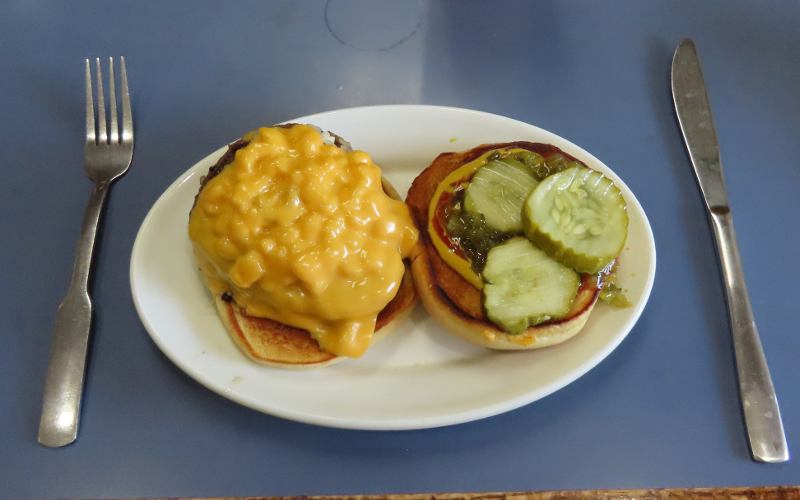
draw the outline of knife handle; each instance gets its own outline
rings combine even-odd
[[[710,215],[723,274],[736,362],[740,395],[752,458],[757,461],[771,463],[785,462],[790,459],[776,395],[760,340],[747,291],[731,214],[727,207],[711,207]]]

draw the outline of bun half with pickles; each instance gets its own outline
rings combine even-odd
[[[583,328],[599,297],[615,305],[625,305],[626,300],[614,283],[617,260],[627,238],[628,217],[624,197],[610,179],[552,145],[521,141],[508,143],[483,145],[462,153],[442,153],[415,179],[405,200],[420,231],[421,252],[411,263],[415,284],[425,308],[451,332],[478,345],[501,350],[535,349],[561,343],[577,334]]]
[[[414,306],[416,296],[409,270],[409,259],[417,250],[418,233],[406,206],[367,153],[353,150],[342,138],[308,125],[294,124],[260,128],[234,143],[203,179],[189,218],[189,235],[198,264],[226,331],[246,356],[259,363],[284,368],[315,368],[362,355],[372,343],[390,333]]]

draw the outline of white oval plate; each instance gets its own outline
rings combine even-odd
[[[630,220],[628,241],[622,255],[619,279],[634,307],[618,310],[599,304],[581,334],[561,345],[534,351],[504,353],[472,346],[448,334],[419,306],[393,336],[372,347],[364,357],[322,369],[309,371],[287,371],[260,366],[248,360],[230,340],[201,281],[187,235],[188,214],[202,177],[226,149],[220,148],[182,174],[155,203],[142,224],[133,247],[130,272],[133,299],[140,318],[152,338],[165,355],[191,377],[222,396],[262,412],[297,421],[333,427],[380,430],[429,428],[471,421],[509,411],[549,395],[585,374],[619,345],[639,318],[652,288],[656,263],[654,240],[647,216],[631,191],[607,166],[579,147],[558,136],[534,126],[505,117],[464,109],[415,105],[395,105],[345,109],[298,118],[290,122],[310,123],[343,136],[355,147],[369,152],[401,193],[405,193],[414,177],[441,152],[466,150],[483,143],[524,140],[554,144],[612,178],[621,189],[628,204]]]

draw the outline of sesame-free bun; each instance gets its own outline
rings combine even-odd
[[[432,243],[428,231],[428,209],[436,188],[450,173],[489,150],[512,147],[533,150],[541,149],[541,145],[520,141],[511,143],[482,145],[468,151],[459,153],[442,153],[415,179],[410,188],[406,200],[420,233],[419,243],[420,251],[412,257],[411,269],[416,289],[426,310],[451,333],[475,344],[494,349],[509,350],[535,349],[562,343],[575,335],[583,328],[599,296],[598,275],[582,275],[580,288],[569,313],[562,319],[550,321],[531,327],[519,334],[506,333],[487,319],[482,307],[481,292],[466,280],[443,260]]]
[[[212,292],[213,300],[222,323],[232,340],[247,357],[260,364],[287,369],[306,369],[324,367],[349,358],[329,353],[321,349],[319,344],[308,331],[297,328],[269,319],[247,315],[229,293],[216,294]],[[392,300],[381,310],[376,319],[375,331],[371,340],[372,344],[392,333],[407,316],[416,302],[416,294],[410,274],[410,264],[406,260],[405,267],[406,271],[396,294]],[[210,179],[217,175],[233,161],[236,150],[248,145],[247,141],[241,139],[229,145],[227,152],[210,168],[208,173],[201,181],[200,192],[204,188]],[[384,178],[382,182],[384,192],[393,198],[400,200],[400,196],[391,184]],[[342,149],[349,149],[349,144],[340,137],[328,132],[334,144]]]
[[[324,367],[348,358],[323,351],[316,340],[306,331],[265,318],[249,316],[232,300],[226,300],[220,295],[215,295],[214,300],[220,318],[228,334],[244,354],[257,363],[277,367],[291,369],[304,369]],[[372,339],[373,344],[391,334],[406,317],[415,304],[416,296],[408,268],[397,294],[378,315],[375,332]]]

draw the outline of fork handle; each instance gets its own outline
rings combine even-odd
[[[110,181],[95,182],[85,213],[77,248],[70,285],[70,289],[76,288],[87,292],[97,230],[108,190],[110,186]]]
[[[38,435],[39,443],[48,447],[61,447],[74,442],[77,436],[85,370],[92,316],[92,305],[88,290],[88,285],[98,225],[110,183],[98,181],[93,188],[84,216],[69,289],[57,311],[53,333],[53,339],[45,384],[42,412]]]
[[[730,212],[727,209],[717,213],[711,212],[711,219],[720,259],[725,288],[737,369],[740,395],[751,452],[755,461],[770,463],[784,462],[790,459],[776,395],[760,340],[745,283],[736,237]]]

